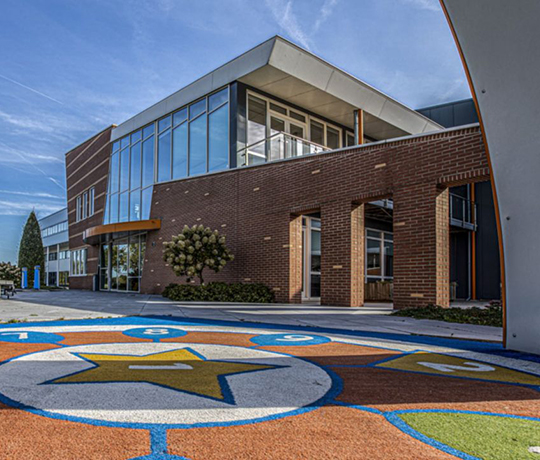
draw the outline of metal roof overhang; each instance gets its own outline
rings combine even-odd
[[[276,36],[245,53],[152,106],[113,129],[111,139],[115,140],[201,97],[234,81],[240,81],[334,121],[353,128],[353,111],[361,108],[364,112],[364,130],[365,134],[378,140],[438,130],[443,128],[433,121],[311,53],[280,37]]]
[[[131,233],[144,231],[157,230],[161,229],[161,220],[157,219],[151,219],[149,220],[135,221],[100,225],[86,229],[83,234],[83,241],[87,244],[96,245],[105,240],[107,236],[121,237],[129,235]]]

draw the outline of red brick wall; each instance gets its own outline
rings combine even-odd
[[[66,174],[68,209],[69,239],[70,251],[87,247],[87,276],[70,276],[69,281],[70,288],[81,289],[92,289],[92,276],[97,272],[99,247],[87,245],[83,242],[82,236],[84,229],[103,224],[103,212],[105,203],[109,162],[111,151],[110,137],[112,125],[86,141],[66,154]],[[76,197],[91,187],[95,187],[94,215],[76,223]]]
[[[363,301],[363,210],[362,203],[383,197],[394,197],[394,238],[395,306],[399,308],[433,303],[448,304],[448,270],[449,264],[447,187],[462,183],[486,180],[490,176],[479,127],[472,127],[371,145],[331,153],[197,177],[155,186],[151,217],[162,219],[162,229],[148,234],[146,263],[141,286],[143,292],[159,292],[169,283],[179,281],[162,260],[162,243],[178,233],[184,224],[192,225],[201,223],[225,234],[236,259],[219,274],[208,274],[204,280],[262,282],[274,288],[278,301],[299,301],[301,285],[301,220],[296,218],[303,213],[319,211],[322,218],[322,277],[321,286],[323,303],[337,305],[361,305]]]

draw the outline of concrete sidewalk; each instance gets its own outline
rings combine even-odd
[[[360,308],[330,307],[315,305],[200,303],[191,302],[187,303],[171,301],[160,296],[80,291],[28,291],[19,293],[10,300],[0,299],[0,323],[19,321],[38,321],[127,316],[147,316],[151,315],[216,320],[266,323],[283,325],[304,326],[413,335],[419,335],[500,342],[502,338],[502,328],[471,325],[428,320],[417,320],[412,318],[389,316],[392,310],[391,304],[369,303]]]

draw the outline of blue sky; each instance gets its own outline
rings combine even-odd
[[[113,123],[117,124],[275,34],[279,34],[308,49],[413,108],[471,97],[466,80],[449,28],[437,0],[46,0],[1,0],[0,15],[0,260],[16,262],[20,234],[28,213],[33,209],[42,217],[65,206],[64,154],[96,132]]]

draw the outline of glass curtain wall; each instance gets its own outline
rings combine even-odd
[[[151,194],[154,181],[154,147],[155,137],[153,124],[141,129],[114,143],[110,162],[108,191],[104,214],[104,224],[122,222],[144,220],[149,218]]]
[[[146,234],[134,235],[125,238],[102,244],[100,254],[100,289],[108,291],[129,292],[139,292],[142,273],[143,260],[146,247]]]
[[[195,102],[115,142],[113,146],[110,164],[108,192],[104,218],[104,224],[149,219],[152,191],[153,184],[226,169],[229,167],[229,89],[226,87]]]

